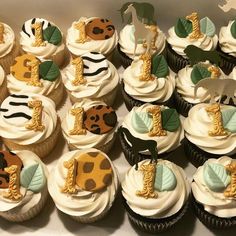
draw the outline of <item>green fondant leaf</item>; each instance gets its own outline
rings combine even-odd
[[[47,28],[43,30],[43,38],[44,40],[49,42],[50,43],[55,45],[59,45],[61,43],[62,39],[62,35],[59,29],[55,26],[48,26]]]
[[[231,178],[230,176],[223,165],[215,163],[211,163],[206,165],[205,165],[203,173],[204,180],[209,189],[210,189],[215,192],[220,192],[224,190],[228,185],[230,182]]]
[[[41,164],[37,163],[23,168],[23,169],[21,172],[20,179],[21,185],[27,189],[32,191],[34,192],[38,192],[45,186],[46,182],[46,176],[45,176],[43,168]]]
[[[161,192],[164,191],[170,191],[174,189],[175,188],[177,183],[176,178],[174,174],[170,168],[162,164],[158,164],[156,168],[156,172],[154,188],[159,191]]]
[[[134,111],[132,115],[132,125],[135,130],[140,133],[146,133],[150,131],[153,125],[152,118],[148,113],[144,112],[136,112]]]
[[[179,116],[176,110],[172,108],[170,109],[166,109],[162,111],[161,110],[162,124],[163,129],[167,130],[168,131],[172,132],[176,131],[179,127],[180,125],[180,121]]]
[[[40,76],[42,79],[51,81],[51,82],[55,80],[59,77],[60,73],[60,71],[58,65],[52,61],[46,61],[42,62],[39,66],[39,72]]]
[[[179,18],[174,28],[175,30],[176,35],[181,38],[186,38],[192,31],[192,23],[188,20],[187,20],[184,18]]]
[[[223,110],[222,113],[223,126],[228,130],[233,133],[236,133],[236,108],[232,108],[232,109]]]
[[[154,74],[157,78],[166,77],[169,73],[169,68],[167,63],[166,60],[163,55],[157,55],[152,58],[152,74]]]
[[[200,65],[194,65],[191,73],[191,79],[194,84],[196,84],[201,80],[205,78],[207,78],[211,76],[211,72],[209,72],[207,68]]]
[[[204,18],[200,20],[200,28],[201,32],[205,34],[210,37],[213,37],[215,35],[216,29],[214,24],[208,17],[204,17]]]
[[[236,22],[235,19],[232,25],[231,24],[231,29],[230,30],[233,37],[234,38],[236,39]]]

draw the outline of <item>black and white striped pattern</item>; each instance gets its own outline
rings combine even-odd
[[[106,58],[101,54],[94,52],[89,52],[91,53],[87,53],[82,56],[84,65],[84,71],[83,75],[87,77],[93,76],[97,76],[104,72],[108,70],[108,63]]]
[[[43,30],[52,25],[51,24],[51,23],[46,20],[42,18],[35,18],[31,19],[25,22],[22,27],[22,32],[24,32],[24,34],[31,38],[32,36],[33,38],[35,34],[35,30],[33,28],[32,30],[32,25],[36,22],[42,22],[42,24]]]

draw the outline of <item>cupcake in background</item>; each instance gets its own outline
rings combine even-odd
[[[19,48],[19,44],[17,40],[16,39],[14,32],[10,26],[4,23],[0,23],[0,64],[4,70],[6,74],[8,74],[10,70],[10,67],[14,61],[14,59],[20,52]]]
[[[189,60],[186,54],[185,48],[189,45],[193,45],[205,51],[211,51],[216,49],[218,41],[218,37],[215,32],[215,26],[213,22],[207,17],[203,18],[200,21],[198,14],[195,12],[183,18],[179,18],[176,23],[175,26],[171,27],[168,31],[167,44],[167,60],[170,67],[173,71],[177,73],[180,69],[184,68],[188,63],[189,65]]]
[[[42,162],[37,155],[32,152],[24,150],[8,152],[10,151],[0,151],[1,167],[0,174],[1,172],[0,191],[0,216],[7,220],[15,222],[20,222],[28,220],[34,217],[41,211],[45,204],[48,196],[47,184],[47,180],[48,172],[47,168]]]
[[[156,24],[154,17],[154,10],[153,6],[149,3],[135,3],[137,2],[131,4],[129,3],[124,4],[120,10],[122,18],[123,20],[123,15],[126,14],[131,13],[131,23],[127,24],[120,32],[119,37],[118,50],[122,65],[126,68],[131,64],[133,60],[137,60],[140,56],[146,52],[147,46],[146,42],[147,40],[147,36],[151,35],[152,39],[151,50],[150,49],[151,54],[165,54],[166,39],[165,35]]]
[[[63,97],[64,87],[62,82],[61,75],[59,68],[57,64],[50,60],[41,62],[41,61],[31,54],[24,54],[15,58],[15,63],[11,66],[9,75],[7,75],[7,87],[10,94],[24,94],[31,93],[40,94],[45,96],[53,100],[58,107]]]
[[[42,61],[49,60],[54,61],[57,65],[61,67],[64,63],[65,55],[65,46],[63,40],[63,35],[60,29],[53,23],[46,20],[42,18],[35,18],[28,20],[23,24],[22,29],[20,33],[20,42],[21,48],[23,52],[31,54],[35,56]]]
[[[171,162],[166,160],[158,159],[158,160],[150,162],[150,160],[144,160],[136,164],[139,165],[131,167],[126,174],[123,182],[122,183],[122,192],[124,205],[129,218],[133,225],[143,231],[150,233],[156,233],[168,230],[172,226],[179,222],[188,209],[189,201],[190,186],[185,173],[182,168]]]
[[[107,59],[111,60],[113,55],[114,50],[118,42],[118,35],[117,31],[112,23],[109,19],[96,17],[91,17],[87,18],[82,16],[78,21],[74,21],[71,26],[67,31],[66,44],[73,58],[80,56],[89,52],[95,52],[103,54]]]
[[[8,96],[7,83],[7,82],[6,78],[5,73],[2,67],[0,65],[0,104],[2,103],[4,99]]]
[[[117,117],[115,111],[104,103],[99,101],[94,101],[87,99],[83,99],[82,101],[74,104],[67,112],[65,117],[62,121],[62,131],[65,138],[68,144],[70,150],[81,149],[95,148],[100,150],[106,153],[111,149],[116,137]]]
[[[193,204],[195,212],[200,221],[208,227],[211,228],[224,229],[234,227],[236,224],[236,212],[235,205],[236,207],[235,191],[234,187],[235,183],[236,161],[227,156],[223,156],[218,159],[210,159],[206,161],[203,165],[199,167],[193,177],[192,188],[193,200]]]
[[[125,103],[128,110],[130,110],[135,106],[140,106],[145,103],[149,103],[161,105],[173,106],[173,94],[175,86],[175,77],[174,72],[170,71],[166,61],[163,55],[156,55],[152,57],[150,54],[144,53],[146,54],[142,54],[138,60],[134,60],[130,66],[126,68],[123,74],[122,87],[122,92]]]
[[[61,130],[60,121],[57,115],[54,102],[50,99],[42,95],[36,94],[32,94],[28,93],[27,95],[18,94],[14,94],[9,96],[5,99],[1,105],[0,110],[0,127],[2,139],[4,144],[11,150],[28,150],[33,152],[41,158],[46,157],[52,150],[57,143],[57,139]]]
[[[91,223],[99,220],[107,214],[111,207],[115,199],[118,190],[119,182],[116,169],[109,158],[106,154],[96,149],[85,149],[83,150],[78,150],[69,152],[62,155],[55,166],[50,173],[48,180],[48,190],[58,210],[73,218],[75,220],[82,223]]]
[[[79,102],[83,99],[88,98],[88,99],[101,101],[106,103],[107,105],[112,106],[116,97],[117,90],[117,86],[119,82],[119,76],[117,71],[115,67],[111,62],[107,60],[105,56],[99,53],[95,52],[88,52],[79,57],[72,59],[68,66],[63,70],[63,82],[66,88],[71,99],[72,103]]]

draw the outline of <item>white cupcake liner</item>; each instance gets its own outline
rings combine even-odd
[[[0,105],[2,103],[4,99],[8,96],[7,84],[7,80],[5,78],[1,86],[0,87]]]

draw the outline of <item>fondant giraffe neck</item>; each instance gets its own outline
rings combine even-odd
[[[31,68],[31,76],[28,82],[27,81],[27,85],[35,86],[37,87],[41,87],[44,85],[40,82],[39,77],[39,64],[40,64],[39,60],[35,59],[36,60],[33,60],[27,63]]]
[[[212,79],[216,79],[219,78],[220,74],[221,75],[220,69],[217,67],[213,65],[208,67],[208,71],[211,72],[211,77]]]
[[[187,16],[186,19],[190,21],[191,21],[193,30],[191,34],[189,36],[190,39],[195,40],[203,37],[204,36],[200,30],[200,24],[198,16],[199,15],[195,12],[191,13],[193,14]]]
[[[72,82],[72,83],[74,86],[78,86],[80,84],[85,84],[86,82],[86,81],[83,76],[83,61],[82,57],[78,57],[72,60],[72,65],[76,66],[75,67],[75,78]]]
[[[145,27],[151,31],[152,31],[152,35],[153,35],[151,42],[151,47],[153,50],[157,50],[156,44],[157,36],[158,38],[158,33],[157,26],[155,25],[146,25]],[[146,40],[144,40],[143,45],[144,48],[147,48],[148,46],[146,42]]]
[[[145,53],[140,56],[140,58],[143,62],[142,69],[142,73],[140,77],[139,76],[139,80],[144,81],[154,80],[155,78],[151,73],[151,64],[152,60],[151,59],[151,55],[149,53]]]
[[[71,109],[71,113],[74,117],[75,116],[74,126],[73,129],[69,131],[69,134],[72,135],[77,135],[86,134],[86,129],[83,128],[83,117],[84,111],[82,107],[76,107],[78,108]]]
[[[42,32],[42,24],[41,22],[37,22],[33,24],[32,27],[35,31],[35,42],[31,45],[34,47],[36,47],[45,46],[46,44],[43,39]]]
[[[80,21],[74,24],[75,30],[76,28],[79,32],[79,37],[80,38],[76,39],[76,43],[82,43],[82,44],[86,42],[87,41],[87,37],[86,33],[85,28],[86,25],[84,21]]]
[[[0,44],[1,44],[5,43],[4,38],[4,27],[3,23],[0,23]]]

